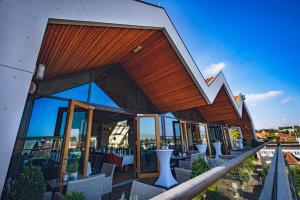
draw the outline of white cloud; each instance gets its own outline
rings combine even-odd
[[[221,62],[217,63],[213,63],[208,66],[204,67],[203,72],[205,76],[213,76],[217,74],[223,69],[224,69],[226,65],[225,62]]]
[[[285,104],[289,102],[292,98],[293,97],[288,97],[283,99],[282,98],[281,103]]]
[[[246,102],[249,103],[255,104],[255,103],[266,100],[279,96],[284,92],[280,91],[267,91],[269,92],[261,93],[248,94],[244,95],[246,96]]]
[[[257,104],[253,103],[251,103],[247,106],[252,107],[257,107]]]

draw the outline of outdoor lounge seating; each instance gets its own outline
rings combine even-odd
[[[101,198],[103,194],[104,185],[105,181],[105,175],[103,174],[99,175],[96,175],[91,177],[78,180],[72,181],[69,182],[67,187],[66,194],[73,192],[83,192],[87,200],[101,200]],[[56,191],[54,198],[54,200],[59,200],[63,199],[63,195],[61,193],[57,192]]]
[[[105,180],[104,185],[103,194],[106,194],[112,192],[112,183],[115,169],[115,165],[114,164],[104,163],[103,162],[101,169],[100,174],[105,174]]]
[[[136,181],[133,181],[130,193],[130,199],[136,199],[134,198],[141,200],[146,200],[150,199],[155,196],[166,191],[165,189],[157,187],[140,182]]]

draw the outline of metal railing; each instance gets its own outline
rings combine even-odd
[[[228,173],[240,165],[247,159],[258,151],[266,145],[268,143],[264,143],[259,146],[252,149],[228,161],[222,165],[215,167],[208,171],[200,175],[181,184],[159,195],[155,196],[152,200],[168,200],[191,199],[206,189],[211,185],[223,177]]]
[[[262,200],[283,200],[281,199],[290,200],[294,200],[298,199],[297,194],[295,194],[295,190],[291,189],[290,181],[288,175],[288,169],[286,168],[284,156],[281,147],[276,147],[270,168],[269,168],[267,176],[259,199]]]

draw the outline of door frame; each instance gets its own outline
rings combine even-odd
[[[186,124],[189,123],[194,125],[198,128],[197,133],[200,135],[198,136],[201,140],[200,130],[200,126],[205,126],[205,133],[207,141],[208,149],[210,157],[212,155],[211,150],[210,140],[208,132],[208,128],[207,124],[203,123],[190,122],[190,121],[179,120],[180,124],[181,134],[181,138],[182,146],[185,146],[186,149],[189,150],[189,142],[187,133],[187,129]]]
[[[136,140],[135,145],[136,143],[135,152],[136,158],[134,164],[135,173],[134,173],[137,178],[149,178],[158,177],[159,175],[160,169],[159,165],[159,161],[157,158],[157,172],[155,173],[141,173],[141,169],[140,160],[141,156],[140,151],[140,119],[144,117],[144,118],[149,117],[154,117],[155,119],[155,126],[156,144],[156,148],[159,149],[160,147],[160,135],[159,118],[159,114],[138,114],[135,119],[136,135]]]
[[[70,138],[73,120],[75,108],[75,106],[79,107],[83,109],[87,110],[88,115],[87,122],[87,126],[85,142],[84,162],[83,163],[83,176],[87,176],[87,169],[89,157],[89,152],[90,142],[92,123],[93,115],[93,111],[95,108],[84,103],[77,101],[73,100],[69,100],[69,104],[67,113],[66,126],[63,139],[62,148],[60,159],[60,164],[59,169],[58,180],[61,181],[63,177],[63,173],[64,173],[66,169],[68,153],[68,149]]]
[[[198,123],[198,125],[200,137],[201,138],[200,130],[200,126],[204,126],[205,127],[205,131],[207,142],[209,153],[210,156],[212,156],[212,154],[210,140],[208,132],[208,128],[207,124],[202,123]]]

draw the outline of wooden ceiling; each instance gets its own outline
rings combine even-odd
[[[200,112],[207,122],[213,123],[216,122],[223,122],[227,121],[238,120],[239,118],[228,96],[224,87],[224,85],[220,90],[216,97],[214,101],[211,105],[200,106],[199,109]]]
[[[216,124],[221,124],[229,126],[227,127],[233,126],[237,126],[241,128],[243,134],[243,138],[246,139],[248,144],[250,144],[252,139],[253,139],[253,132],[252,128],[251,121],[244,105],[243,110],[242,118],[239,118],[239,117],[234,108],[224,87],[225,86],[223,86],[216,97],[215,101],[210,105],[200,106],[199,109],[200,112],[206,121],[207,123]]]
[[[58,24],[48,24],[41,47],[38,59],[37,64],[41,63],[46,65],[45,77],[50,78],[84,70],[102,67],[109,64],[120,63],[137,84],[155,105],[159,108],[161,112],[169,112],[202,106],[207,104],[205,100],[183,65],[173,48],[164,34],[162,30],[109,27]],[[138,46],[143,48],[138,52],[134,54],[132,50]]]

